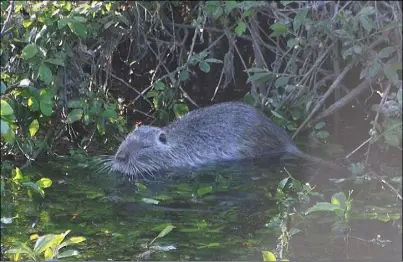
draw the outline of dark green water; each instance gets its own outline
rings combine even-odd
[[[88,168],[62,159],[37,166],[23,172],[37,178],[41,176],[51,178],[54,184],[45,190],[45,199],[34,193],[30,199],[25,192],[11,193],[12,186],[6,183],[6,193],[2,198],[2,217],[20,216],[10,224],[2,224],[2,259],[6,261],[3,252],[10,247],[14,238],[33,246],[34,241],[28,241],[31,234],[61,233],[71,228],[70,236],[84,236],[87,240],[71,247],[80,251],[80,256],[73,260],[219,260],[262,260],[262,250],[276,250],[280,228],[267,227],[268,222],[280,212],[278,203],[271,195],[275,194],[278,183],[287,176],[284,166],[291,175],[308,181],[315,172],[320,172],[317,167],[295,162],[283,163],[277,160],[275,165],[268,165],[261,167],[250,163],[219,169],[186,173],[172,179],[137,186],[118,176],[111,174],[96,174]],[[401,238],[392,219],[387,222],[360,220],[351,223],[351,235],[369,240],[381,234],[382,239],[392,240],[385,247],[361,240],[346,242],[343,235],[332,232],[330,222],[325,221],[328,217],[323,213],[318,213],[316,220],[303,220],[295,225],[301,232],[292,237],[289,259],[330,259],[401,258]],[[156,240],[153,244],[161,247],[172,248],[168,251],[155,251],[148,253],[145,245],[154,239],[169,223],[176,227],[164,237]],[[320,190],[328,201],[333,191],[322,185]],[[312,202],[296,207],[301,209],[311,206]],[[150,199],[159,201],[158,205],[149,203]],[[395,213],[400,211],[396,206]],[[375,204],[372,199],[368,203]]]

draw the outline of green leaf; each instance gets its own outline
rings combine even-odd
[[[279,23],[275,23],[270,26],[270,29],[274,31],[269,35],[272,36],[280,36],[286,34],[288,32],[288,28],[286,26]]]
[[[9,128],[9,124],[2,119],[0,120],[1,124],[1,135],[6,134],[8,131],[9,133],[10,126]]]
[[[372,63],[371,64],[369,71],[369,75],[372,79],[374,77],[378,74],[380,67],[381,69],[381,64],[378,62],[376,61]]]
[[[49,85],[51,82],[53,78],[52,72],[51,71],[49,67],[44,64],[41,64],[39,68],[39,74],[40,78],[45,84]]]
[[[5,100],[1,99],[1,110],[0,114],[1,116],[5,116],[12,115],[14,112],[12,108]]]
[[[400,137],[394,132],[387,132],[383,135],[386,143],[392,146],[397,147],[400,145],[401,137]]]
[[[71,237],[70,239],[66,241],[66,243],[71,244],[75,244],[80,243],[86,240],[86,238],[84,237]]]
[[[271,110],[271,113],[276,117],[280,119],[284,119],[284,117],[278,113],[273,110]]]
[[[305,10],[299,10],[301,11],[297,12],[294,18],[293,25],[294,32],[297,32],[305,20],[306,16],[308,12],[308,9],[303,9]]]
[[[39,123],[37,119],[33,120],[29,126],[29,132],[31,137],[32,137],[36,134],[39,129]]]
[[[309,208],[305,211],[305,215],[307,215],[312,212],[321,211],[326,211],[333,212],[338,210],[342,211],[342,210],[339,205],[332,204],[327,202],[317,202],[313,207]]]
[[[393,47],[387,47],[383,48],[378,54],[378,57],[381,58],[386,58],[390,57],[390,56],[395,50],[395,48]]]
[[[43,197],[44,197],[45,193],[42,188],[39,187],[39,186],[32,182],[24,182],[21,184],[33,190],[38,193]]]
[[[244,102],[248,104],[253,105],[255,104],[255,99],[251,93],[249,92],[245,94],[244,98]]]
[[[239,23],[238,23],[234,30],[237,35],[239,36],[243,35],[246,31],[246,24],[242,22],[241,22]]]
[[[142,198],[142,201],[147,204],[151,204],[158,205],[160,201],[154,199],[148,198]]]
[[[290,38],[292,39],[287,40],[287,47],[291,49],[292,48],[293,48],[299,44],[299,43],[298,39],[294,38]]]
[[[33,57],[38,53],[38,49],[36,44],[27,44],[22,51],[23,58],[27,60]]]
[[[184,115],[186,115],[189,111],[189,109],[187,105],[185,104],[176,104],[173,106],[173,110],[176,118],[178,118]]]
[[[373,27],[372,25],[366,16],[359,16],[359,18],[360,22],[363,27],[367,32],[368,33],[370,33],[372,31]]]
[[[319,130],[317,129],[321,129],[326,125],[325,122],[321,122],[317,123],[314,127],[314,129]]]
[[[79,99],[72,99],[67,102],[67,107],[70,108],[83,108],[83,102]]]
[[[48,234],[38,238],[35,244],[34,248],[34,252],[38,254],[39,254],[43,252],[52,246],[56,246],[57,242],[58,242],[58,238],[60,238],[60,236],[55,234]]]
[[[58,254],[57,258],[60,259],[60,258],[64,258],[68,257],[75,256],[79,255],[79,252],[76,250],[68,250],[64,251]]]
[[[12,144],[15,142],[15,133],[13,129],[12,129],[10,125],[8,131],[9,132],[2,133],[3,138],[4,138],[7,143]]]
[[[83,38],[86,38],[88,33],[87,28],[85,25],[79,22],[73,21],[75,22],[71,21],[73,22],[69,22],[68,24],[72,32],[77,35]]]
[[[276,257],[272,252],[268,251],[262,251],[263,259],[263,261],[277,261],[277,258]]]
[[[316,133],[316,137],[320,139],[324,139],[328,138],[330,134],[328,133],[330,132],[326,131],[322,130],[323,131],[320,131]]]
[[[85,17],[81,16],[73,16],[72,18],[76,21],[81,23],[85,23],[87,20]]]
[[[157,237],[157,238],[161,238],[163,237],[169,233],[175,228],[176,228],[176,227],[172,225],[169,225],[167,226],[161,231]]]
[[[46,116],[51,116],[52,114],[52,108],[53,104],[52,101],[51,96],[47,90],[43,89],[40,94],[40,109],[42,114]]]
[[[278,78],[277,78],[275,82],[275,86],[276,88],[283,87],[287,85],[290,78],[291,77],[282,76]]]
[[[179,79],[182,81],[185,81],[189,79],[189,74],[187,70],[185,69],[186,70],[182,70],[179,75]]]
[[[346,205],[346,197],[344,193],[342,192],[338,192],[340,193],[335,193],[331,198],[331,202],[332,204],[340,206],[341,209],[344,210]]]
[[[210,72],[210,65],[207,63],[203,61],[200,61],[199,63],[199,67],[202,71],[206,73]]]
[[[394,83],[396,83],[398,80],[398,75],[395,68],[394,69],[391,65],[387,64],[388,65],[384,65],[384,68],[383,66],[385,76]]]
[[[213,18],[216,19],[221,18],[219,17],[223,14],[223,10],[222,8],[217,6],[213,11]]]
[[[83,109],[74,109],[68,114],[67,119],[67,123],[73,123],[81,119],[83,115]]]
[[[63,66],[65,65],[63,60],[59,58],[51,58],[46,60],[45,61],[45,62],[50,63],[56,65]]]
[[[69,18],[60,18],[62,19],[58,20],[58,29],[61,29],[65,27],[70,20]]]
[[[41,178],[40,180],[36,181],[37,186],[41,188],[47,188],[51,186],[52,184],[52,180],[48,178]]]
[[[212,192],[213,190],[212,186],[210,185],[211,186],[207,186],[199,188],[198,187],[197,193],[199,196],[203,196],[204,195]]]
[[[203,60],[208,63],[224,63],[222,61],[214,58],[210,58]]]
[[[371,15],[375,13],[374,7],[372,6],[367,6],[363,8],[362,8],[358,14],[356,15],[359,16],[366,16]]]
[[[164,82],[158,81],[154,84],[155,89],[159,91],[163,91],[165,88],[165,84],[163,83]]]
[[[1,94],[4,94],[6,92],[7,88],[7,86],[3,83],[5,82],[1,81],[0,90]]]
[[[18,167],[12,170],[12,179],[13,181],[22,180],[23,178],[23,176],[21,171]]]

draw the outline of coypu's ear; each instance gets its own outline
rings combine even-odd
[[[166,134],[164,133],[160,133],[159,137],[159,141],[164,144],[168,143],[167,142]]]

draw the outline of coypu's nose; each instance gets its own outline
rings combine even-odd
[[[120,162],[127,162],[128,158],[128,154],[123,151],[121,151],[116,155],[116,159]]]

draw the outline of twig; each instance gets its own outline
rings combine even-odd
[[[292,138],[296,138],[295,137],[301,130],[310,120],[312,117],[316,112],[323,104],[324,102],[327,98],[339,84],[347,73],[348,72],[349,72],[356,62],[355,61],[351,61],[345,68],[341,74],[340,74],[329,88],[322,98],[311,112],[309,115],[300,126],[293,135]]]
[[[384,179],[374,171],[370,169],[369,170],[371,174],[372,175],[379,181],[384,184],[392,190],[401,201],[402,199],[402,197],[398,190],[393,187],[389,182]]]
[[[10,7],[6,20],[4,22],[3,26],[1,30],[0,37],[2,37],[4,32],[5,32],[6,27],[9,22],[11,18],[11,15],[14,11],[14,0],[10,1],[9,9]]]

